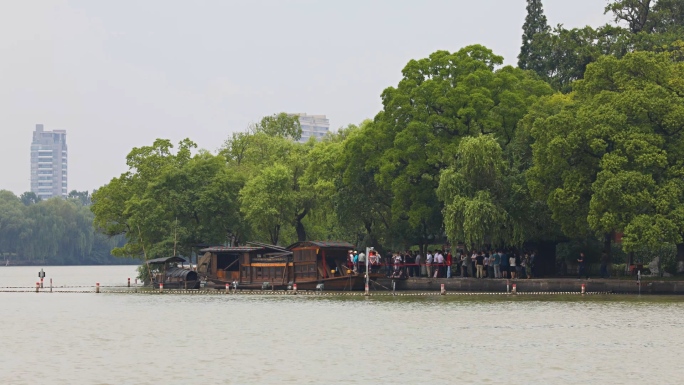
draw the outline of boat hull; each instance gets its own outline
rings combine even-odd
[[[164,289],[200,289],[200,280],[193,280],[191,281],[177,282],[164,282]],[[159,289],[159,283],[153,283],[153,287]]]
[[[364,290],[364,284],[363,275],[354,275],[356,276],[338,277],[317,280],[295,281],[298,290],[318,290],[317,287],[319,284],[323,284],[323,290],[330,291],[356,291]],[[215,288],[219,290],[224,289],[226,284],[232,285],[233,282],[218,278],[207,278],[207,281],[211,282]],[[255,283],[238,283],[238,289],[255,290],[261,290],[263,287],[261,282]],[[273,285],[275,287],[268,287],[269,290],[284,290],[291,289],[289,284],[278,283]]]

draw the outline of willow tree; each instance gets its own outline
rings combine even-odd
[[[523,241],[523,230],[509,213],[506,206],[509,189],[507,174],[508,170],[501,147],[493,135],[482,135],[474,137],[466,137],[459,143],[452,166],[441,172],[440,182],[437,192],[440,200],[444,202],[444,222],[446,233],[452,243],[464,242],[470,246],[478,248],[488,244],[496,246],[521,245]]]

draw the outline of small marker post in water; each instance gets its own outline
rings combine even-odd
[[[581,286],[581,294],[584,295],[585,293],[585,291],[586,287],[584,283],[582,283]]]
[[[229,294],[230,290],[230,285],[231,284],[227,283],[225,285],[225,294]]]
[[[163,283],[160,283],[159,286],[159,293],[163,293]]]
[[[131,283],[130,281],[131,281],[129,277],[127,280],[127,285],[130,289]]]
[[[512,284],[512,294],[517,294],[517,289],[516,284]]]
[[[40,282],[36,282],[36,293],[40,292],[39,291],[40,286]]]
[[[446,284],[441,284],[440,295],[444,295],[446,294],[445,285]]]
[[[369,290],[369,286],[367,282],[365,285],[365,294],[363,295],[368,296],[370,295]]]
[[[96,284],[96,293],[100,293],[100,284],[98,281]]]
[[[506,292],[509,293],[510,293],[510,282],[508,279],[506,282]]]
[[[297,285],[295,282],[293,285],[293,293],[296,294],[297,294]]]
[[[52,282],[52,278],[50,278],[50,291],[52,294],[52,289],[53,283]]]

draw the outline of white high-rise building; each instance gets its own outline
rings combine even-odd
[[[66,130],[45,131],[42,124],[37,124],[33,136],[31,147],[31,191],[44,200],[54,197],[67,197],[67,155]]]
[[[310,137],[314,137],[318,140],[322,139],[329,131],[329,119],[327,119],[325,115],[308,115],[305,113],[295,113],[289,115],[294,116],[298,116],[302,131],[302,135],[299,142],[304,143],[308,141]]]

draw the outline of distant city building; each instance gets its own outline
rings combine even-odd
[[[45,131],[42,124],[37,124],[33,136],[31,147],[31,191],[44,200],[54,197],[67,197],[67,155],[66,130]]]
[[[302,129],[302,135],[299,142],[303,143],[308,141],[310,137],[315,137],[318,141],[325,136],[329,131],[329,119],[327,119],[325,115],[308,115],[305,113],[295,113],[289,115],[299,117],[299,121]]]

